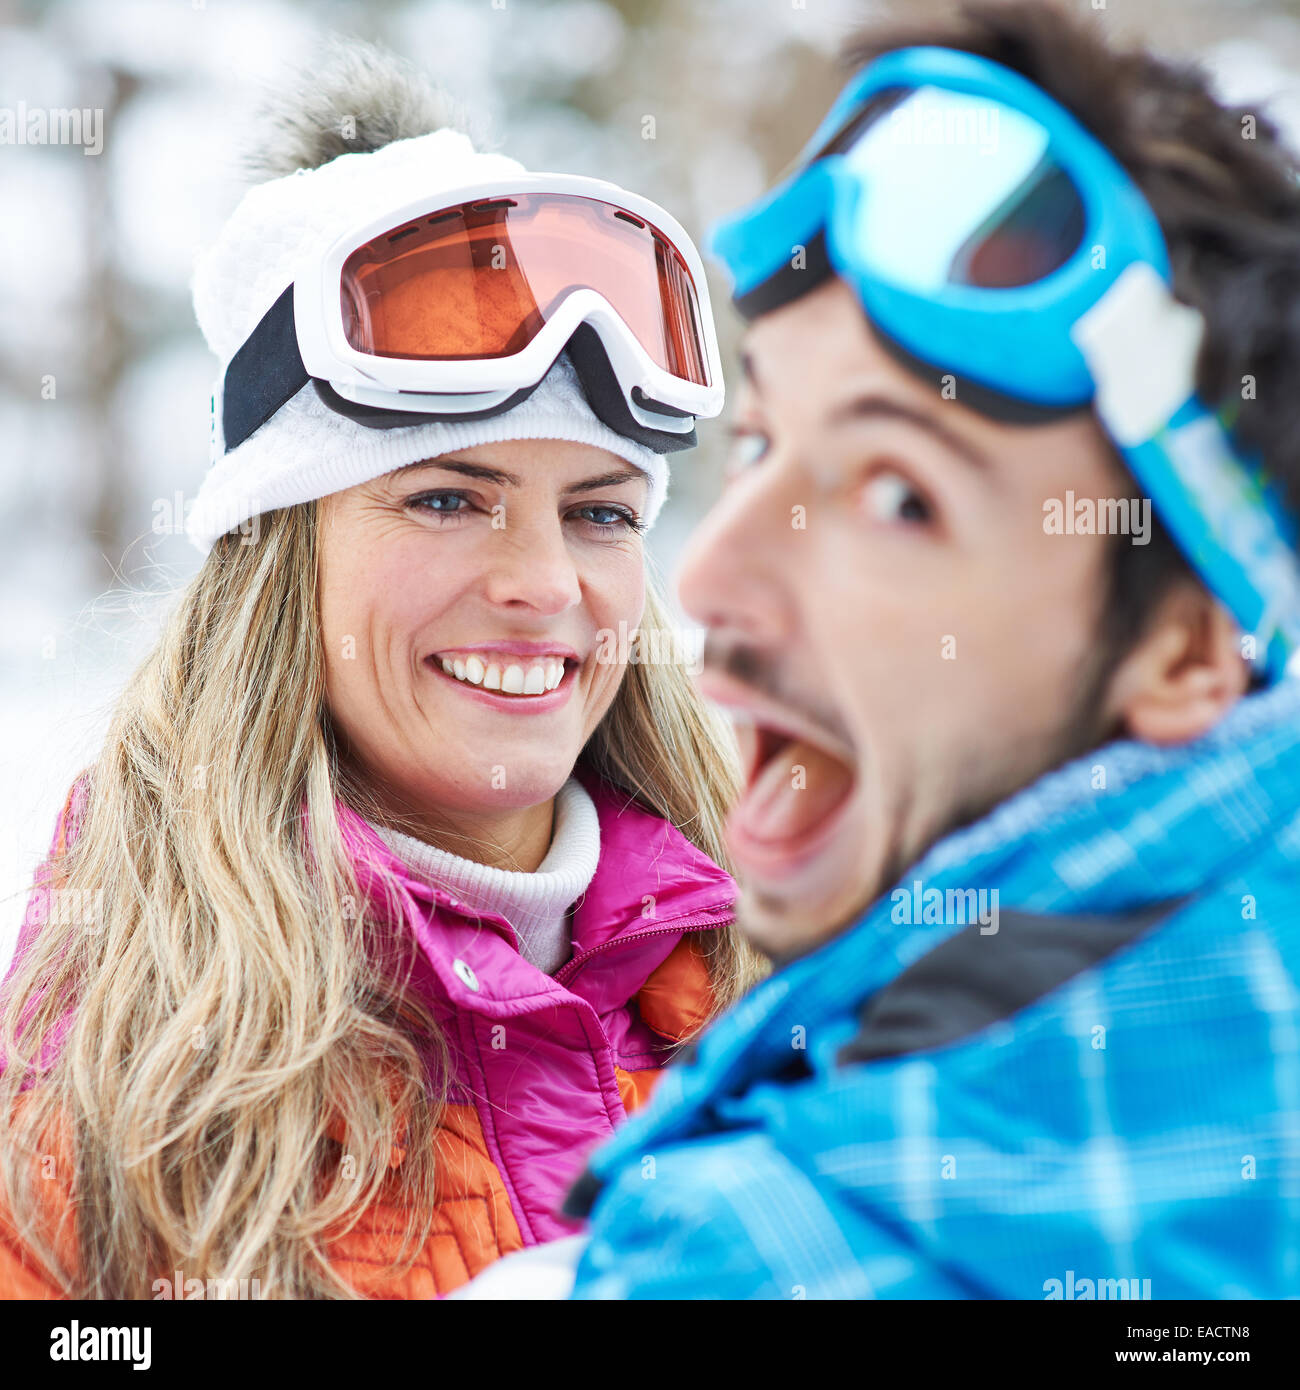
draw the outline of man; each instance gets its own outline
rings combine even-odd
[[[862,68],[789,181],[715,235],[749,326],[730,485],[695,540],[680,581],[684,606],[711,630],[703,685],[746,729],[750,776],[728,830],[746,894],[741,921],[780,967],[667,1074],[653,1103],[592,1157],[567,1206],[590,1225],[575,1297],[1268,1297],[1300,1295],[1300,694],[1284,669],[1300,633],[1292,516],[1300,512],[1300,201],[1294,166],[1265,120],[1216,106],[1199,75],[1107,47],[1097,30],[1041,4],[979,5],[935,29],[867,33],[853,52]]]

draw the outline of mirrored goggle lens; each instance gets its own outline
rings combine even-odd
[[[916,292],[935,292],[947,284],[1002,289],[1035,283],[1063,265],[1079,247],[1085,229],[1085,211],[1074,183],[1053,159],[1048,131],[1038,122],[1001,103],[928,86],[881,93],[847,122],[815,156],[841,155],[863,182],[852,239],[868,271],[886,282]]]
[[[691,275],[675,246],[654,227],[615,205],[583,197],[542,193],[483,200],[431,213],[373,239],[349,255],[341,272],[342,319],[348,343],[357,351],[381,357],[448,361],[506,357],[525,348],[570,293],[586,286],[605,296],[655,364],[679,378],[701,385],[710,385],[699,305]]]

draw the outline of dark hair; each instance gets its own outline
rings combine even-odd
[[[1192,63],[1158,57],[1147,51],[1111,47],[1102,30],[1104,10],[1079,20],[1047,0],[967,0],[945,19],[875,22],[850,40],[844,56],[856,67],[901,46],[934,45],[970,51],[1017,70],[1067,108],[1108,147],[1143,192],[1164,230],[1179,298],[1201,310],[1208,325],[1197,371],[1197,390],[1206,404],[1235,416],[1234,438],[1246,450],[1255,451],[1296,514],[1300,515],[1300,170],[1271,122],[1248,108],[1222,105],[1213,97],[1206,73]],[[1165,529],[1155,521],[1149,545],[1135,546],[1115,536],[1103,642],[1118,660],[1138,637],[1169,584],[1191,572]]]

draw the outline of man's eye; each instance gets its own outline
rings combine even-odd
[[[928,503],[916,489],[899,473],[882,469],[863,486],[862,497],[865,510],[872,520],[884,523],[924,523],[932,520],[932,512]]]
[[[751,429],[738,429],[733,434],[731,447],[726,462],[725,470],[728,476],[733,476],[745,471],[759,462],[769,449],[770,442],[767,436],[760,431]]]

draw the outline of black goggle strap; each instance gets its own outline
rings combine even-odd
[[[732,297],[733,308],[748,322],[798,298],[835,273],[826,248],[825,233],[823,228],[809,239],[801,257],[793,256],[765,281],[746,293]]]
[[[311,380],[301,359],[297,341],[291,284],[270,308],[228,365],[222,387],[222,430],[225,453],[235,449]],[[645,427],[632,415],[597,333],[589,324],[578,326],[567,346],[589,404],[602,421],[617,432],[661,454],[688,449],[697,445],[695,429],[682,433]],[[516,392],[499,404],[483,411],[442,414],[424,411],[403,411],[355,404],[338,395],[326,382],[316,381],[317,392],[324,404],[370,428],[387,429],[439,420],[458,422],[494,416],[525,400],[539,383]],[[685,413],[638,395],[637,402],[645,408],[681,418],[691,418]]]
[[[225,452],[233,450],[263,424],[310,380],[298,349],[293,305],[294,285],[290,284],[263,317],[226,368],[222,390],[222,432]]]

